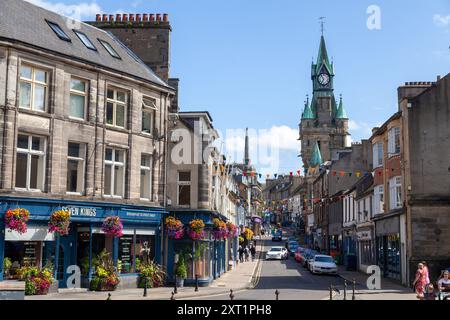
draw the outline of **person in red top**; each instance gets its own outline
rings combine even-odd
[[[426,274],[423,263],[418,263],[418,268],[416,272],[416,276],[414,282],[414,287],[417,294],[417,298],[421,300],[423,300],[424,296],[424,288],[426,284]]]

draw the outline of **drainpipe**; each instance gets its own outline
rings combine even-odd
[[[7,112],[7,98],[9,83],[8,78],[9,80],[8,73],[10,62],[10,48],[7,49],[6,64],[6,75],[5,86],[5,103],[3,109],[4,118],[3,116],[3,122],[2,145],[5,146],[7,141],[6,126],[7,120],[6,122]],[[2,150],[1,174],[4,178],[6,169],[5,164],[5,149],[3,146]],[[4,187],[3,179],[0,179],[0,188],[3,189]]]

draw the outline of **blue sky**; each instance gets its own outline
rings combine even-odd
[[[298,156],[298,125],[306,94],[311,94],[310,64],[316,58],[320,37],[319,16],[326,16],[325,35],[328,51],[335,64],[335,95],[342,93],[347,113],[351,121],[350,131],[354,142],[369,137],[371,128],[382,123],[397,110],[397,87],[407,81],[434,81],[437,75],[446,75],[450,70],[450,0],[423,1],[419,0],[354,0],[338,1],[332,0],[312,1],[286,0],[153,0],[146,1],[83,0],[28,0],[61,12],[70,10],[69,5],[83,6],[83,20],[93,20],[96,13],[168,13],[172,27],[171,76],[180,78],[180,103],[182,110],[209,110],[216,126],[223,134],[228,129],[267,129],[268,133],[257,141],[261,144],[267,144],[266,140],[281,137],[279,169],[264,169],[263,173],[277,171],[277,173],[296,171],[302,167]],[[369,15],[366,11],[370,5],[377,5],[381,11],[381,30],[368,30],[366,23]],[[244,138],[232,140],[237,144],[227,143],[230,153],[241,147]]]

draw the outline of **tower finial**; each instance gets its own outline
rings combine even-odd
[[[321,26],[321,34],[323,37],[324,29],[324,23],[325,23],[324,21],[326,17],[323,16],[319,18]]]

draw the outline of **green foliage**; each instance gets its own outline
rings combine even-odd
[[[153,260],[149,264],[141,265],[140,270],[138,287],[144,287],[145,285],[145,281],[147,281],[147,286],[150,287],[155,287],[159,286],[163,284],[165,280],[166,274],[160,265],[156,264]]]
[[[91,291],[95,291],[99,289],[100,282],[100,278],[96,277],[95,277],[90,281],[89,288]]]
[[[25,295],[32,295],[36,294],[36,290],[35,283],[32,281],[26,281],[25,284]]]
[[[10,258],[9,257],[5,257],[3,263],[3,269],[5,274],[9,274],[10,270],[12,266],[12,263]]]
[[[187,269],[186,264],[184,258],[180,258],[178,263],[177,264],[175,272],[178,278],[182,279],[186,279],[187,277]]]

